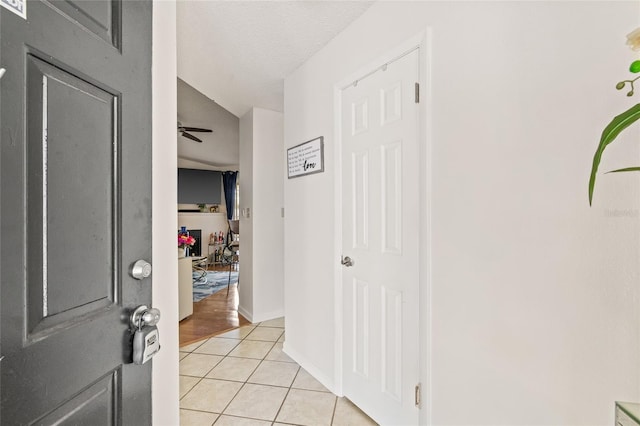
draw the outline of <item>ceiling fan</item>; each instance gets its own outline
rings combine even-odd
[[[179,121],[177,124],[177,128],[180,133],[182,136],[197,142],[202,143],[202,140],[186,132],[205,132],[209,133],[213,131],[210,129],[191,127],[182,126],[182,125]]]

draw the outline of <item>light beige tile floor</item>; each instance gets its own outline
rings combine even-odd
[[[338,398],[282,351],[284,336],[284,320],[281,318],[239,328],[206,340],[180,348],[180,420],[182,426],[267,426],[288,425],[311,426],[362,426],[377,425],[346,398]]]

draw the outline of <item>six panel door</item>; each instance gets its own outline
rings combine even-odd
[[[380,424],[418,424],[418,410],[415,405],[414,391],[419,379],[418,290],[419,178],[418,107],[413,94],[418,78],[418,49],[408,54],[343,90],[342,97],[343,229],[343,255],[351,257],[355,264],[351,267],[343,267],[343,380],[344,394]]]

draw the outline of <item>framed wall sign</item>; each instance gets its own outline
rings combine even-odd
[[[26,20],[27,18],[26,5],[26,0],[0,0],[0,6],[4,7],[4,8],[9,10],[14,13]]]
[[[316,173],[324,172],[324,157],[323,136],[319,137],[292,147],[287,150],[288,179]]]

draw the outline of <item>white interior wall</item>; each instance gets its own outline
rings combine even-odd
[[[256,322],[281,317],[284,313],[284,275],[283,219],[281,215],[283,205],[283,177],[284,173],[283,152],[283,113],[264,109],[254,108],[253,113],[254,138],[253,143],[253,207],[252,211],[253,221],[253,244],[254,304],[253,317]]]
[[[152,231],[153,235],[152,251],[153,275],[153,307],[160,309],[162,316],[159,326],[162,349],[153,359],[152,394],[152,408],[153,424],[157,426],[179,425],[178,334],[178,298],[176,248],[175,242],[177,226],[176,204],[177,200],[177,176],[174,172],[177,167],[177,151],[175,123],[177,99],[176,94],[176,0],[155,0],[153,6],[153,52],[152,75],[153,97],[152,101],[153,115],[152,129],[153,135],[152,209],[153,213]]]
[[[283,203],[283,118],[282,113],[258,108],[254,108],[240,119],[240,176],[240,284],[239,289],[240,299],[239,312],[252,322],[259,322],[282,316],[284,312],[283,257],[283,221],[281,214]]]
[[[252,202],[253,198],[253,140],[254,136],[253,117],[253,109],[240,118],[239,127],[240,150],[239,195],[239,205],[241,213],[239,220],[240,232],[240,249],[239,284],[238,288],[239,296],[239,305],[238,310],[248,321],[253,321],[254,300],[253,281],[253,218],[244,216],[241,211],[248,209],[253,210]]]
[[[178,229],[184,226],[188,229],[200,229],[202,233],[201,248],[201,256],[207,256],[209,248],[212,252],[222,246],[208,246],[210,239],[210,234],[214,233],[217,237],[221,231],[225,239],[228,229],[228,225],[226,213],[178,213]]]
[[[430,76],[431,85],[430,118],[432,194],[431,283],[429,303],[422,311],[423,345],[431,345],[431,354],[422,354],[432,373],[425,378],[428,413],[421,418],[437,425],[612,424],[614,400],[640,400],[640,291],[638,286],[640,245],[639,182],[635,175],[599,175],[594,207],[587,206],[587,185],[592,156],[605,123],[635,102],[613,89],[635,56],[624,44],[624,36],[638,25],[638,2],[378,2],[327,46],[285,80],[285,149],[316,136],[325,136],[325,173],[285,181],[285,265],[286,347],[331,386],[334,373],[334,312],[333,273],[339,253],[334,252],[334,132],[333,85],[426,28],[432,29]],[[605,154],[601,170],[636,165],[639,155],[637,129],[627,131]]]

